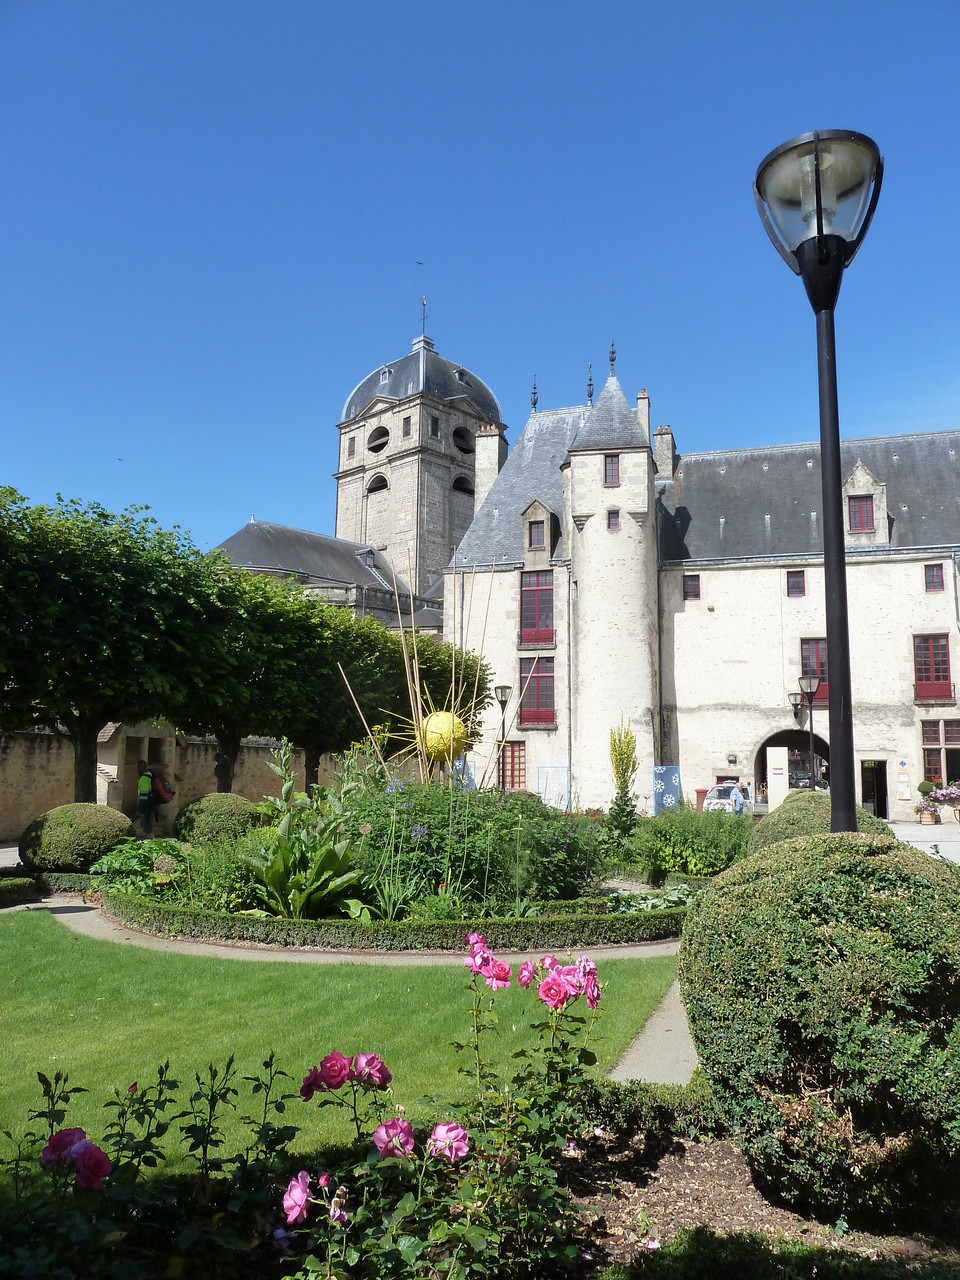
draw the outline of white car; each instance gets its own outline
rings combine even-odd
[[[703,811],[720,811],[735,812],[735,807],[732,797],[733,783],[722,783],[714,786],[708,791],[703,804]],[[753,806],[747,786],[741,783],[740,790],[743,800],[743,808],[745,812],[752,812]]]

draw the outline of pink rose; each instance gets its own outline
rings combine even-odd
[[[469,956],[464,959],[464,966],[470,968],[473,974],[482,974],[486,966],[490,964],[493,960],[493,954],[484,946],[478,944],[472,948]]]
[[[585,978],[583,990],[587,1001],[588,1007],[592,1010],[596,1009],[600,999],[601,991],[596,976],[589,975]]]
[[[111,1172],[111,1162],[107,1153],[90,1141],[85,1140],[72,1149],[71,1153],[76,1173],[76,1186],[98,1191],[102,1189],[102,1179]]]
[[[577,966],[585,979],[590,976],[597,977],[598,973],[596,964],[591,959],[582,954],[577,961]]]
[[[401,1118],[397,1117],[381,1125],[374,1131],[373,1140],[382,1158],[393,1156],[401,1157],[412,1152],[414,1145],[414,1139],[413,1128],[409,1122]]]
[[[528,988],[533,981],[536,975],[536,963],[532,960],[527,960],[521,966],[518,972],[517,979],[518,985],[523,988]]]
[[[128,1093],[132,1094],[136,1094],[138,1090],[138,1082],[134,1081],[128,1088]]]
[[[574,965],[559,966],[552,971],[566,986],[572,997],[578,996],[583,989],[583,977],[578,967]]]
[[[310,1101],[315,1093],[323,1089],[323,1083],[318,1067],[313,1067],[304,1078],[300,1091],[301,1096],[304,1101]]]
[[[466,936],[465,942],[471,949],[475,946],[478,945],[482,947],[486,947],[486,940],[485,936],[472,932]]]
[[[42,1163],[47,1164],[58,1162],[62,1163],[69,1159],[73,1159],[74,1150],[87,1140],[85,1132],[81,1127],[62,1130],[52,1135],[41,1153],[40,1159]]]
[[[428,1151],[433,1155],[452,1164],[466,1155],[469,1149],[469,1140],[466,1131],[460,1126],[450,1123],[436,1124],[428,1143]]]
[[[541,981],[538,987],[538,997],[551,1009],[558,1011],[573,997],[564,980],[552,972],[548,972],[547,976]]]
[[[298,1222],[306,1221],[309,1196],[310,1177],[306,1171],[301,1171],[296,1177],[291,1180],[283,1197],[283,1209],[285,1213],[288,1226]]]
[[[350,1061],[341,1053],[334,1051],[323,1058],[319,1070],[323,1088],[333,1091],[340,1089],[347,1080],[350,1074]]]
[[[348,1217],[346,1210],[347,1198],[347,1189],[343,1186],[338,1186],[335,1195],[331,1201],[329,1209],[329,1217],[331,1222],[338,1225],[342,1225],[346,1224]]]
[[[547,955],[542,958],[541,963],[541,967],[546,971],[550,971],[558,966],[559,962],[555,956],[551,955]]]
[[[322,1189],[326,1189],[329,1185],[330,1177],[329,1173],[323,1173],[317,1176],[317,1186]]]
[[[481,971],[487,984],[494,992],[500,988],[509,986],[512,974],[511,968],[507,963],[492,959]]]
[[[371,1087],[381,1089],[387,1087],[392,1080],[392,1074],[377,1054],[356,1054],[352,1061],[350,1078],[358,1081],[366,1088]]]

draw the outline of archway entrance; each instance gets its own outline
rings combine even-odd
[[[810,736],[808,730],[800,728],[780,731],[763,741],[758,748],[754,763],[754,775],[758,798],[765,798],[767,791],[767,747],[786,747],[788,756],[789,784],[791,788],[809,787],[810,769]],[[829,784],[829,743],[814,732],[814,774],[817,786],[824,790]]]

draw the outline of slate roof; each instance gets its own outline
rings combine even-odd
[[[393,590],[393,577],[389,562],[383,554],[370,546],[273,523],[252,520],[218,546],[235,565],[249,570],[296,576],[307,583],[354,584]],[[407,584],[398,577],[397,586],[400,593],[410,593]]]
[[[372,400],[380,397],[399,400],[424,392],[451,403],[461,400],[468,401],[477,408],[485,420],[497,424],[502,424],[501,409],[496,397],[487,385],[473,373],[437,354],[432,339],[423,335],[415,339],[411,353],[392,363],[380,366],[361,381],[346,400],[341,421],[346,422],[358,416]]]
[[[821,556],[823,552],[821,483],[818,444],[803,444],[680,455],[673,481],[657,478],[661,512],[661,557],[663,561],[736,559],[759,557]],[[845,481],[859,459],[878,482],[886,484],[891,547],[903,549],[960,545],[960,430],[841,441],[842,476]]]
[[[630,406],[615,375],[610,374],[600,394],[569,447],[571,452],[627,449],[647,446],[649,442],[640,426],[636,413]]]
[[[522,523],[522,514],[535,499],[560,519],[562,515],[563,489],[561,466],[566,459],[571,443],[592,411],[587,405],[532,413],[458,548],[455,562],[457,566],[519,564],[524,558]],[[562,540],[555,552],[555,558],[562,558]]]

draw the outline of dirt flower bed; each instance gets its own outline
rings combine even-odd
[[[643,1156],[642,1142],[625,1146],[596,1135],[580,1147],[567,1149],[565,1164],[566,1179],[578,1203],[586,1237],[594,1243],[592,1261],[598,1265],[615,1262],[627,1265],[641,1251],[667,1242],[681,1230],[703,1227],[720,1235],[747,1232],[766,1234],[774,1245],[782,1240],[796,1240],[808,1247],[840,1251],[864,1258],[948,1264],[960,1270],[960,1208],[937,1236],[877,1235],[847,1228],[845,1224],[828,1225],[812,1221],[764,1199],[754,1185],[748,1166],[730,1139],[680,1142],[653,1164]]]

